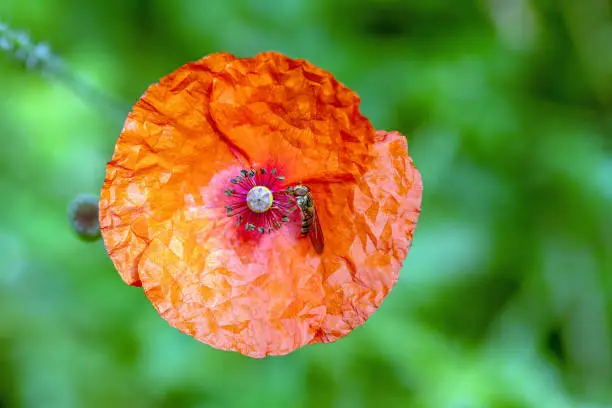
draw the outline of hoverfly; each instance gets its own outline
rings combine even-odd
[[[300,210],[302,219],[301,232],[301,236],[304,237],[308,235],[314,248],[317,253],[322,253],[324,246],[324,239],[321,227],[316,210],[313,197],[308,187],[301,184],[299,184],[289,189],[291,194],[296,198],[297,205]]]

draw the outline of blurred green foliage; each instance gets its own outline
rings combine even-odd
[[[332,407],[519,408],[612,407],[612,142],[612,3],[604,0],[454,0],[299,0],[149,1],[5,0],[0,3],[0,19],[49,43],[74,71],[129,107],[150,84],[184,63],[219,50],[249,57],[263,50],[276,50],[325,68],[362,96],[362,110],[378,129],[396,129],[408,135],[411,154],[423,175],[425,188],[422,214],[412,249],[396,287],[377,313],[363,326],[335,344],[308,346],[286,357],[256,360],[212,349],[167,326],[138,289],[123,285],[101,243],[86,244],[71,232],[66,208],[76,194],[98,192],[125,113],[111,115],[100,96],[76,91],[2,57],[0,65],[0,407]]]

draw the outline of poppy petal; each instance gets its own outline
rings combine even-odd
[[[251,162],[257,162],[263,158],[273,156],[288,164],[299,163],[286,170],[290,181],[321,180],[331,180],[359,173],[358,165],[366,161],[369,143],[373,142],[374,130],[369,121],[358,110],[360,99],[354,92],[341,84],[329,73],[303,60],[294,60],[280,54],[267,52],[250,59],[237,59],[228,64],[223,72],[215,78],[211,92],[210,113],[218,128],[226,137],[246,152],[250,152]]]
[[[298,228],[284,228],[273,234],[266,234],[255,239],[243,235],[223,213],[213,207],[195,206],[184,210],[191,215],[177,213],[172,221],[173,229],[155,237],[143,254],[139,264],[139,273],[145,293],[159,312],[172,326],[216,348],[237,351],[253,357],[263,357],[269,354],[286,354],[306,344],[312,340],[323,318],[325,311],[322,281],[319,271],[321,260],[307,248],[297,245]],[[201,193],[209,197],[214,195],[214,182]]]
[[[326,314],[321,327],[312,343],[333,341],[348,334],[352,330],[363,323],[380,305],[398,279],[400,270],[410,248],[420,209],[422,193],[422,182],[420,174],[408,155],[406,138],[396,132],[377,131],[376,136],[377,140],[372,149],[373,160],[367,170],[356,184],[343,184],[331,186],[313,186],[313,195],[326,198],[318,206],[321,222],[326,232],[327,251],[320,269],[324,280],[326,307]]]
[[[130,285],[141,286],[137,266],[140,256],[156,232],[169,228],[170,216],[185,207],[183,186],[206,185],[217,169],[235,161],[235,155],[225,143],[220,143],[218,133],[210,124],[206,100],[215,74],[234,58],[231,54],[223,53],[207,57],[182,67],[149,88],[133,108],[127,119],[116,145],[112,160],[108,163],[105,182],[101,192],[100,204],[100,227],[110,256],[124,281]]]

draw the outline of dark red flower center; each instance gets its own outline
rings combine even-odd
[[[269,170],[260,167],[259,171],[255,169],[248,170],[242,169],[240,175],[230,180],[230,184],[224,192],[228,198],[227,217],[237,217],[236,226],[243,226],[246,231],[255,231],[261,234],[270,233],[281,228],[283,223],[289,221],[289,216],[295,209],[294,197],[288,190],[284,182],[285,178],[279,174],[276,168]]]

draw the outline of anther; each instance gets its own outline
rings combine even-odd
[[[262,175],[268,174],[267,173],[267,172],[265,168],[261,168],[260,171]]]
[[[247,177],[248,173],[245,169],[243,169],[239,172],[241,173],[243,177]]]

